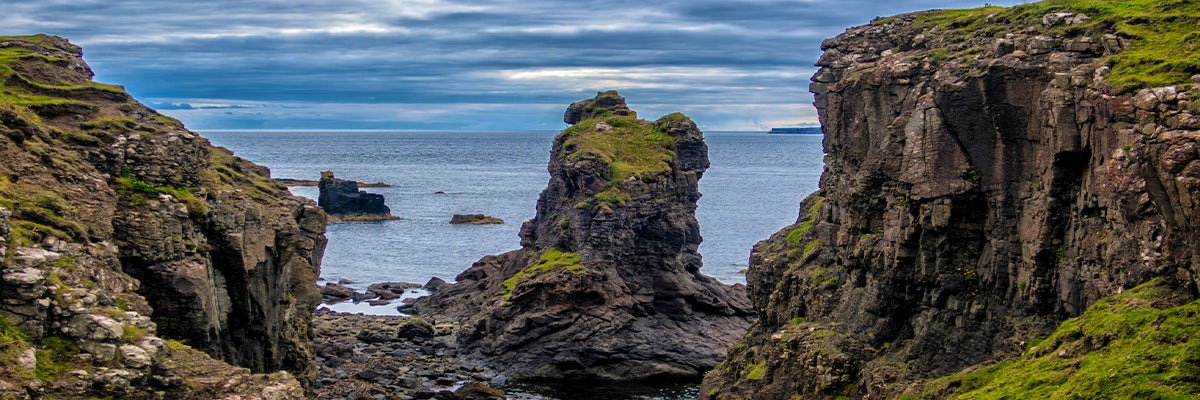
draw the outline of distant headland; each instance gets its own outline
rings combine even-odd
[[[771,134],[823,134],[822,128],[818,127],[806,127],[804,128],[772,128],[766,133]]]

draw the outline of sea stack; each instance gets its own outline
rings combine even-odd
[[[384,196],[360,191],[358,182],[336,178],[332,171],[323,171],[318,185],[319,189],[318,205],[323,208],[334,220],[355,220],[360,221],[396,219],[391,214],[390,208],[386,206]]]
[[[472,353],[516,379],[594,379],[615,381],[666,378],[696,379],[724,357],[728,348],[743,335],[752,317],[743,286],[726,286],[700,273],[701,258],[696,248],[702,240],[694,213],[699,195],[696,184],[709,165],[703,134],[688,117],[675,113],[652,122],[637,119],[618,92],[610,91],[571,106],[564,121],[575,124],[555,138],[549,166],[550,182],[538,200],[536,217],[522,225],[520,250],[484,258],[456,278],[457,284],[441,288],[415,305],[419,311],[463,322],[457,336],[464,352]]]
[[[750,296],[760,317],[745,340],[705,379],[701,395],[710,399],[872,398],[1163,398],[1195,396],[1197,372],[1196,286],[1200,279],[1200,119],[1200,78],[1153,66],[1160,58],[1119,57],[1128,48],[1144,55],[1157,50],[1164,66],[1188,63],[1158,30],[1193,33],[1195,24],[1172,22],[1196,13],[1195,5],[1150,1],[1120,7],[1087,7],[1080,2],[1041,2],[1016,7],[924,12],[880,19],[828,40],[810,86],[825,134],[826,163],[819,190],[803,201],[797,222],[755,246],[747,276]],[[1137,37],[1122,29],[1126,26],[1155,26],[1155,33]]]

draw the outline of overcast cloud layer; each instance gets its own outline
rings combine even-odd
[[[139,99],[197,129],[237,128],[550,129],[561,129],[565,105],[607,89],[618,89],[645,119],[680,110],[691,116],[706,130],[761,130],[769,127],[815,125],[816,118],[807,89],[822,40],[878,16],[932,8],[967,8],[985,5],[982,1],[670,0],[666,1],[434,0],[341,0],[209,1],[6,0],[0,19],[1,34],[47,33],[66,37],[83,47],[99,81],[123,85]],[[1020,1],[990,1],[1008,6]]]

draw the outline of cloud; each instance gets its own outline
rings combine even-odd
[[[13,34],[42,32],[64,36],[83,46],[99,80],[121,84],[141,99],[153,99],[194,128],[229,127],[348,127],[478,129],[559,129],[562,108],[599,90],[618,89],[634,104],[658,112],[685,111],[708,129],[750,129],[815,122],[807,81],[820,54],[819,41],[879,15],[930,8],[977,7],[982,1],[746,0],[587,1],[511,0],[280,0],[260,1],[8,0],[0,21]]]

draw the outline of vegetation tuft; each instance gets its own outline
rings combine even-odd
[[[51,336],[43,339],[41,349],[36,351],[36,355],[37,361],[34,373],[36,378],[47,383],[52,383],[60,376],[64,374],[71,366],[73,356],[80,354],[80,349],[71,341],[56,337]]]
[[[156,196],[160,194],[167,194],[184,203],[190,215],[196,217],[205,215],[208,211],[206,202],[198,197],[186,188],[163,186],[155,186],[142,181],[132,174],[131,170],[124,170],[116,179],[116,190],[133,205],[141,205],[145,203],[147,196]]]
[[[622,183],[631,178],[645,178],[653,175],[670,171],[672,161],[675,157],[674,148],[675,140],[652,123],[629,116],[608,115],[582,121],[563,131],[556,140],[562,143],[570,159],[578,159],[587,155],[593,156],[610,167],[610,175],[604,190],[594,196],[597,201],[618,205],[623,204],[630,199],[630,194],[621,188]],[[602,123],[612,128],[597,129],[597,125]]]
[[[1131,40],[1131,44],[1121,52],[1107,60],[1113,69],[1108,81],[1117,91],[1130,91],[1140,88],[1188,83],[1191,76],[1200,73],[1200,29],[1200,6],[1189,0],[1047,0],[1006,8],[994,6],[962,10],[939,10],[917,14],[914,29],[921,31],[943,31],[949,33],[962,48],[932,50],[931,59],[944,60],[971,53],[974,38],[1000,38],[1011,32],[1034,34],[1056,33],[1072,36],[1092,36],[1099,40],[1104,33],[1113,33]],[[1086,14],[1090,19],[1082,24],[1045,27],[1041,18],[1046,14],[1063,11]],[[894,21],[896,17],[877,19],[874,24],[885,24]]]
[[[521,282],[551,271],[559,270],[563,270],[575,273],[581,272],[583,268],[579,263],[581,258],[578,254],[571,252],[564,252],[556,248],[550,248],[541,255],[537,263],[524,269],[511,277],[502,282],[503,288],[501,293],[505,304],[509,303],[512,297],[512,293],[516,286]]]

